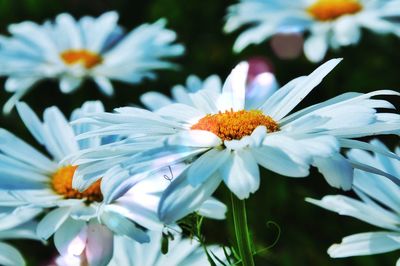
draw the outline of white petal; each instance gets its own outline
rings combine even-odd
[[[173,223],[194,211],[200,208],[203,203],[212,195],[219,185],[221,181],[220,177],[216,174],[210,177],[202,184],[194,187],[189,184],[187,178],[187,171],[185,171],[180,175],[178,176],[164,192],[161,198],[158,209],[158,213],[160,220],[167,224]]]
[[[144,93],[140,96],[140,100],[145,107],[151,110],[156,110],[172,103],[171,99],[166,96],[165,95],[158,92],[152,91]]]
[[[44,115],[44,125],[48,134],[45,139],[47,142],[46,146],[51,153],[60,161],[62,159],[66,156],[78,151],[79,147],[77,142],[72,128],[68,122],[65,117],[57,107],[50,107],[45,110]]]
[[[111,259],[113,252],[113,239],[114,235],[108,228],[100,224],[95,223],[91,223],[88,228],[87,239],[87,245],[85,251],[86,255],[89,265],[98,266],[106,266]]]
[[[326,53],[328,48],[328,41],[325,35],[321,34],[314,34],[307,38],[305,42],[304,43],[304,52],[307,58],[308,59],[312,62],[318,62],[322,61],[325,56]]]
[[[26,264],[21,254],[18,250],[11,246],[7,244],[0,242],[0,263],[1,265],[10,266],[25,266]]]
[[[250,193],[253,193],[258,190],[260,182],[260,176],[258,164],[252,154],[248,151],[243,149],[235,151],[230,153],[230,159],[221,167],[220,172],[225,183],[232,192],[240,199],[244,199],[249,197]]]
[[[99,76],[95,76],[97,77],[94,77],[94,80],[99,87],[102,93],[103,92],[105,95],[110,96],[114,94],[113,84],[112,86],[112,84],[108,78]]]
[[[57,166],[51,161],[43,155],[26,143],[9,132],[3,129],[0,129],[0,150],[4,153],[15,158],[38,168],[45,172],[50,172],[56,169]]]
[[[361,36],[361,31],[360,27],[356,21],[350,16],[342,16],[344,17],[338,19],[334,24],[333,31],[335,40],[341,45],[345,46],[353,44],[358,43],[359,40]]]
[[[400,249],[400,243],[394,240],[393,241],[393,237],[400,237],[400,233],[384,232],[372,232],[368,233],[362,233],[349,236],[342,239],[342,243],[332,245],[328,250],[329,255],[334,258],[348,257],[353,256],[359,256],[377,254],[389,252],[395,250]]]
[[[70,208],[66,207],[62,207],[64,208],[58,208],[53,210],[46,215],[39,223],[37,229],[37,233],[39,237],[45,240],[46,240],[58,230],[66,220],[68,217],[70,212]]]
[[[203,130],[191,130],[187,131],[183,131],[177,134],[175,134],[167,139],[167,144],[169,145],[186,146],[190,147],[207,148],[211,148],[216,147],[222,145],[221,139],[213,133]]]
[[[245,101],[245,96],[246,84],[248,68],[249,68],[248,63],[242,62],[235,67],[230,74],[226,80],[223,86],[221,95],[217,105],[219,110],[222,111],[230,110],[231,108],[235,111],[242,110],[244,109]]]
[[[347,159],[338,153],[338,154],[332,156],[328,158],[315,157],[313,165],[317,167],[320,173],[322,173],[328,183],[332,186],[336,188],[341,188],[345,190],[349,190],[352,188],[353,180],[353,174],[354,170],[350,163],[347,160]]]
[[[332,59],[319,67],[309,75],[305,78],[300,80],[296,85],[279,103],[268,110],[268,114],[276,120],[280,120],[286,115],[300,102],[306,97],[309,92],[317,86],[328,73],[332,71],[341,60],[342,59]]]
[[[71,254],[77,256],[82,253],[86,246],[87,235],[87,231],[86,222],[81,220],[76,220],[69,218],[63,224],[55,233],[54,238],[54,242],[55,246],[62,256],[63,255]]]
[[[31,133],[40,144],[44,144],[43,130],[43,126],[40,120],[30,107],[24,102],[20,102],[15,105],[19,114],[25,125]]]
[[[65,76],[63,77],[62,77],[59,84],[61,92],[66,93],[66,94],[71,93],[77,89],[81,84],[82,82],[82,78],[75,77],[71,76]]]
[[[140,243],[145,243],[150,241],[148,236],[143,230],[139,228],[131,221],[124,217],[118,213],[106,211],[101,214],[101,221],[112,231],[119,235],[126,236],[139,242]]]
[[[209,198],[211,199],[205,201],[198,210],[198,213],[203,216],[213,219],[216,219],[221,220],[226,218],[227,206],[221,202],[213,198]]]
[[[296,162],[290,157],[284,151],[277,147],[260,147],[262,148],[253,149],[252,153],[254,157],[259,164],[265,168],[285,176],[296,177],[306,177],[309,173],[309,168],[308,164]]]
[[[217,149],[211,149],[211,150],[203,154],[193,162],[190,166],[188,170],[188,181],[192,186],[196,186],[202,183],[206,180],[218,170],[229,158],[230,152],[226,149],[221,151]]]

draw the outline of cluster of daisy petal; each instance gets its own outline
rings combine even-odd
[[[203,80],[193,75],[188,77],[185,85],[177,85],[171,89],[171,97],[150,90],[139,98],[145,108],[130,106],[117,108],[107,113],[100,101],[88,101],[72,112],[69,119],[55,106],[46,108],[39,117],[21,98],[43,79],[56,79],[63,94],[73,92],[87,79],[93,79],[103,93],[113,95],[112,80],[136,84],[147,78],[155,78],[155,70],[175,68],[175,64],[167,60],[183,54],[185,48],[176,42],[176,32],[165,28],[166,22],[162,19],[150,24],[144,24],[127,33],[117,23],[117,12],[108,12],[96,18],[86,17],[77,20],[68,14],[59,14],[55,20],[39,24],[28,21],[8,26],[11,36],[0,36],[0,75],[6,76],[5,90],[13,94],[4,107],[6,113],[15,107],[22,121],[37,143],[44,147],[40,151],[5,129],[0,129],[0,240],[19,238],[53,242],[60,255],[51,261],[52,265],[150,265],[206,265],[212,261],[217,265],[235,264],[235,253],[217,245],[205,245],[203,237],[187,237],[180,221],[191,215],[223,220],[229,207],[214,197],[217,188],[224,187],[240,200],[247,199],[269,181],[260,179],[260,167],[287,177],[301,178],[309,176],[311,167],[316,168],[330,186],[345,190],[353,190],[359,199],[342,196],[326,196],[322,200],[306,199],[311,203],[342,214],[354,217],[385,230],[377,232],[361,233],[344,238],[342,243],[333,245],[328,251],[332,258],[381,253],[400,249],[400,150],[393,152],[377,139],[367,142],[360,138],[379,135],[400,135],[400,116],[390,101],[400,93],[392,90],[381,90],[364,93],[348,92],[322,102],[300,109],[299,105],[342,60],[330,59],[307,75],[295,78],[279,89],[275,79],[268,71],[251,76],[251,67],[248,62],[240,62],[223,82],[214,74]],[[295,1],[243,0],[229,9],[225,30],[229,32],[249,23],[252,27],[240,35],[234,46],[236,51],[281,32],[308,32],[304,50],[310,61],[322,61],[328,49],[358,43],[362,27],[381,33],[400,33],[400,26],[391,21],[391,17],[400,14],[400,1],[333,0]],[[24,259],[17,249],[0,241],[0,265],[25,265]]]

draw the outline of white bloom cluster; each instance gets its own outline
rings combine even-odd
[[[297,107],[342,60],[330,59],[308,75],[297,77],[280,88],[274,74],[266,69],[253,73],[251,60],[239,62],[223,83],[216,74],[202,80],[193,74],[188,77],[185,84],[172,87],[170,97],[155,91],[148,91],[139,98],[146,108],[128,106],[107,113],[101,101],[88,101],[73,111],[68,120],[57,106],[47,107],[40,117],[21,98],[42,79],[57,79],[62,93],[73,93],[87,77],[93,80],[104,94],[113,95],[112,80],[135,84],[146,78],[155,78],[154,70],[176,68],[166,59],[182,55],[185,47],[176,43],[176,32],[165,28],[166,21],[161,19],[151,24],[144,24],[127,33],[117,24],[118,14],[112,11],[95,18],[86,16],[78,20],[65,13],[58,15],[54,21],[47,21],[42,24],[28,21],[8,26],[11,36],[0,36],[0,76],[6,77],[5,90],[14,93],[4,106],[4,111],[9,112],[15,106],[19,116],[34,139],[44,149],[40,150],[0,127],[0,265],[18,266],[27,264],[18,250],[1,241],[20,238],[46,241],[51,239],[60,255],[52,259],[54,265],[126,266],[197,265],[247,264],[236,223],[239,217],[234,204],[248,198],[261,187],[260,167],[284,176],[301,178],[309,176],[311,167],[315,167],[332,187],[356,192],[360,200],[344,196],[327,196],[320,200],[307,199],[312,203],[341,214],[355,217],[386,230],[349,236],[327,250],[333,258],[381,253],[400,249],[400,151],[392,152],[377,140],[367,142],[359,138],[380,135],[400,135],[400,117],[390,99],[400,96],[395,90],[381,90],[364,93],[349,92],[304,108]],[[400,34],[400,26],[389,19],[400,14],[400,1],[334,0],[305,0],[297,1],[243,0],[230,8],[225,30],[230,32],[244,25],[254,26],[240,35],[234,47],[237,51],[280,32],[309,32],[304,48],[308,59],[321,62],[328,48],[358,43],[361,26],[382,33]],[[224,220],[228,207],[213,196],[222,182],[232,196],[233,215],[239,251],[206,244],[200,229],[203,217]],[[246,228],[246,213],[243,206],[242,217]],[[184,237],[189,231],[190,238]]]

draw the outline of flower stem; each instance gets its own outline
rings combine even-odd
[[[242,264],[244,266],[255,266],[254,262],[252,250],[251,240],[247,224],[247,220],[245,200],[240,200],[231,192],[231,198],[233,218],[234,226],[236,237],[237,245]]]

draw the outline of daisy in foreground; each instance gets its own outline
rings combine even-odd
[[[334,258],[369,255],[389,252],[400,249],[400,188],[392,182],[381,178],[371,173],[355,170],[353,189],[359,197],[359,199],[338,195],[325,196],[322,200],[306,199],[308,201],[321,207],[338,213],[339,214],[353,217],[383,229],[382,231],[360,233],[343,238],[342,243],[332,245],[328,250],[329,255]],[[378,153],[372,154],[358,150],[351,150],[348,154],[349,158],[370,165],[387,172],[395,176],[400,180],[400,148],[396,149],[397,158],[389,158]],[[372,144],[376,145],[377,148],[389,152],[388,147],[375,139]],[[396,264],[400,266],[400,257]]]
[[[250,44],[258,44],[275,34],[282,33],[305,32],[309,34],[304,44],[304,53],[310,61],[318,62],[323,59],[329,47],[337,48],[358,43],[361,37],[361,29],[365,28],[380,34],[393,33],[400,35],[400,24],[389,21],[389,19],[400,15],[400,1],[396,0],[392,1],[382,0],[371,1],[367,0],[301,0],[297,1],[287,0],[241,0],[238,4],[231,6],[227,16],[227,21],[224,30],[230,33],[245,25],[250,27],[240,34],[234,45],[234,50],[238,52],[242,50]]]
[[[116,237],[114,241],[115,250],[114,255],[108,266],[119,266],[123,265],[136,266],[184,266],[188,265],[193,266],[201,266],[209,264],[207,257],[203,249],[196,240],[190,239],[181,239],[180,235],[175,235],[173,240],[169,241],[169,252],[166,254],[162,254],[162,249],[161,245],[162,241],[162,234],[159,232],[151,232],[150,235],[151,241],[148,243],[140,244],[125,237]],[[80,266],[84,260],[84,258],[69,256],[58,257],[56,264],[59,266]],[[211,246],[207,246],[208,252],[214,255],[223,262],[226,263],[225,255],[223,249],[215,245]],[[216,265],[225,265],[219,263],[218,260],[214,259]]]
[[[259,188],[260,180],[259,165],[284,176],[297,177],[308,177],[310,165],[317,167],[330,185],[338,188],[351,189],[354,166],[381,173],[376,169],[344,157],[340,153],[341,147],[349,148],[375,149],[370,144],[351,139],[370,135],[400,133],[400,116],[393,113],[379,112],[375,109],[395,108],[386,100],[369,99],[374,96],[387,95],[400,95],[396,92],[388,90],[377,91],[366,94],[356,93],[347,93],[288,115],[296,106],[341,60],[335,59],[324,64],[308,76],[296,78],[277,91],[257,109],[245,109],[245,86],[248,66],[245,62],[237,66],[228,77],[221,92],[217,94],[204,93],[199,95],[196,107],[178,103],[168,105],[154,112],[132,107],[117,108],[114,114],[107,113],[90,115],[80,122],[92,122],[102,126],[98,129],[81,135],[80,139],[95,136],[130,133],[138,144],[149,136],[157,136],[165,141],[158,147],[134,154],[123,162],[114,160],[115,153],[102,158],[110,164],[113,162],[131,173],[139,172],[184,162],[190,163],[174,180],[164,193],[159,206],[159,216],[165,223],[170,223],[183,217],[194,210],[215,191],[222,181],[240,199],[246,199]],[[74,178],[74,183],[79,189],[86,182],[81,178]],[[120,146],[119,150],[129,153],[129,146]],[[387,178],[396,179],[386,173]]]
[[[37,226],[37,236],[42,239],[49,239],[54,233],[54,244],[61,254],[85,255],[90,265],[106,265],[113,254],[113,241],[114,235],[125,236],[142,243],[150,241],[146,229],[162,231],[163,227],[157,216],[157,208],[160,195],[171,182],[164,179],[161,173],[136,184],[130,189],[120,188],[125,185],[117,182],[122,178],[127,180],[127,173],[121,172],[117,175],[100,176],[97,181],[82,192],[72,189],[72,180],[76,166],[61,163],[63,158],[84,148],[91,148],[105,144],[111,139],[97,138],[77,142],[74,136],[94,128],[84,124],[71,127],[66,119],[56,107],[46,108],[43,123],[25,103],[17,103],[17,110],[31,133],[39,143],[43,144],[52,157],[51,159],[41,153],[4,129],[0,129],[0,177],[5,177],[0,180],[0,206],[13,207],[20,209],[41,209],[41,213],[45,214]],[[200,214],[212,213],[211,217],[224,218],[225,206],[215,200],[211,200],[199,209]],[[90,113],[104,112],[101,102],[88,102],[73,112],[72,119],[77,119]],[[115,184],[119,185],[119,194],[114,193]]]
[[[166,21],[161,19],[152,24],[143,24],[127,34],[117,24],[118,16],[117,12],[108,12],[96,18],[86,16],[77,21],[70,15],[64,13],[57,16],[54,23],[47,21],[41,25],[28,21],[10,25],[8,29],[12,37],[0,36],[0,76],[8,76],[5,86],[6,91],[14,93],[4,107],[4,112],[9,112],[16,102],[27,93],[29,89],[39,81],[46,78],[54,78],[59,79],[60,90],[64,93],[70,93],[79,87],[85,78],[92,78],[99,87],[101,91],[107,95],[113,95],[113,87],[110,81],[111,79],[129,83],[138,83],[144,78],[155,78],[154,70],[159,69],[173,68],[174,64],[167,62],[164,58],[182,55],[185,49],[179,44],[173,44],[176,38],[176,33],[165,28]]]

